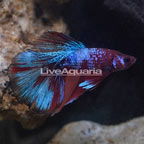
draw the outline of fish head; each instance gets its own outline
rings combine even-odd
[[[117,52],[113,55],[112,64],[114,68],[114,71],[125,70],[129,68],[130,67],[135,63],[136,59],[134,56],[130,56],[119,52]]]

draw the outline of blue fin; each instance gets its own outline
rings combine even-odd
[[[57,98],[55,98],[58,107],[59,104],[62,103],[64,95],[63,90],[64,92],[64,80],[63,78],[51,77],[44,77],[40,75],[40,68],[47,67],[48,67],[50,64],[52,69],[56,64],[58,64],[65,58],[69,55],[77,50],[85,47],[82,43],[73,39],[72,38],[61,33],[53,32],[47,32],[42,35],[35,43],[33,48],[19,54],[14,58],[12,63],[9,69],[9,75],[14,92],[17,97],[24,102],[28,104],[32,107],[39,111],[45,111],[49,112],[49,110],[54,99],[54,96],[57,95]]]
[[[69,36],[65,35],[66,34],[50,31],[49,32],[45,32],[34,44],[34,46],[31,50],[38,52],[39,52],[39,56],[41,60],[46,58],[46,61],[48,58],[49,63],[53,63],[55,62],[59,63],[61,60],[65,58],[69,55],[77,50],[85,48],[84,44],[83,43],[78,41],[74,39]]]

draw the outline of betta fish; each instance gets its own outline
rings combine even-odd
[[[127,69],[136,62],[136,58],[135,57],[127,55],[117,51],[104,48],[87,48],[83,43],[76,40],[64,34],[56,32],[51,31],[46,32],[35,41],[32,48],[20,53],[13,59],[12,63],[9,68],[9,75],[12,88],[16,97],[21,101],[30,106],[31,110],[34,111],[47,114],[52,115],[59,112],[64,106],[72,102],[85,92],[91,90],[95,88],[108,76],[113,72]],[[80,74],[80,70],[85,70],[100,70],[100,75],[94,75],[89,73],[84,75]],[[57,74],[64,69],[73,71],[77,69],[77,75],[72,75]],[[46,73],[49,69],[50,74]],[[54,74],[55,70],[60,70],[58,71]]]

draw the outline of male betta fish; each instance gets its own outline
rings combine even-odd
[[[52,115],[58,112],[66,105],[77,99],[81,95],[86,91],[96,88],[103,80],[106,77],[113,72],[128,69],[136,61],[135,57],[123,54],[115,50],[106,49],[102,48],[86,48],[84,44],[64,34],[56,32],[46,32],[33,44],[33,48],[28,49],[24,52],[20,53],[13,59],[12,63],[9,68],[9,75],[11,82],[12,88],[16,97],[30,106],[32,110],[36,110],[38,112],[46,113]],[[102,75],[92,76],[94,75],[77,75],[73,76],[65,75],[42,75],[41,70],[48,68],[52,70],[56,69],[79,70],[83,69],[84,70],[99,69],[102,71]]]

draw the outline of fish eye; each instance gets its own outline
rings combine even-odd
[[[130,58],[124,58],[124,62],[130,62]]]

